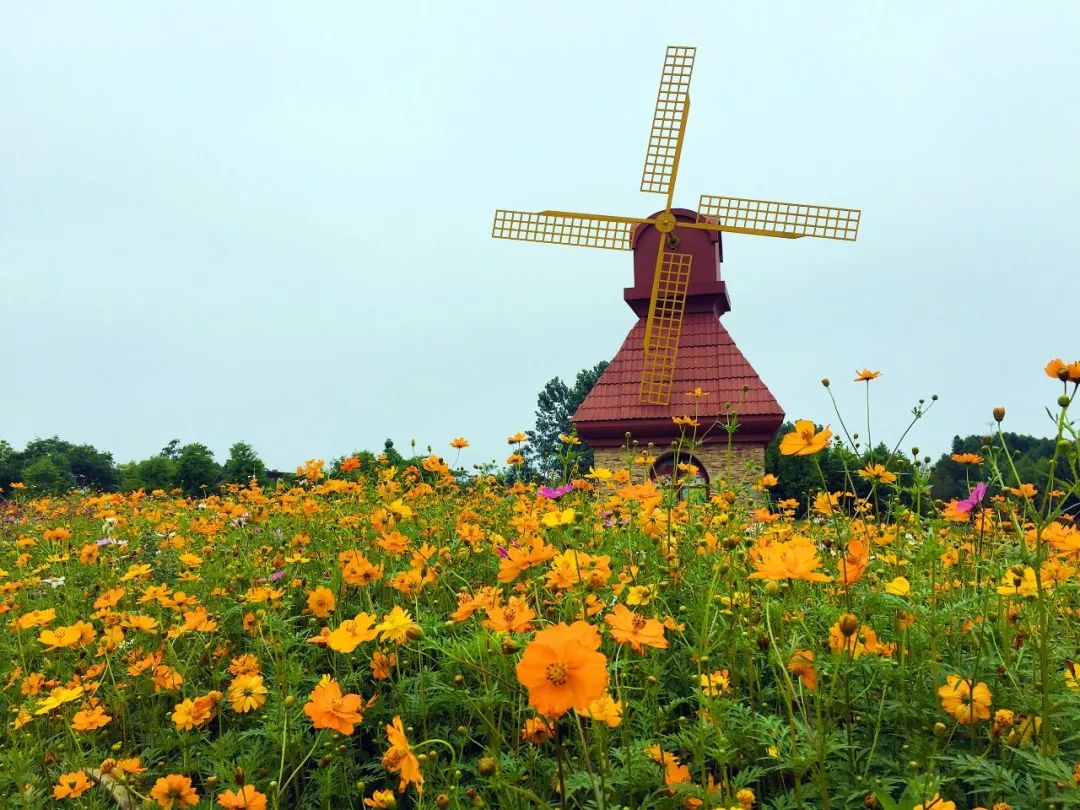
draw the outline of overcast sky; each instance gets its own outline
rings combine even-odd
[[[411,439],[447,454],[453,436],[470,439],[462,464],[506,457],[506,435],[532,427],[537,394],[546,381],[612,357],[635,318],[620,296],[633,274],[630,254],[491,240],[495,207],[648,215],[663,199],[637,190],[665,45],[699,47],[676,203],[693,208],[701,192],[862,208],[857,243],[728,236],[723,271],[734,304],[724,323],[790,417],[837,423],[819,379],[830,376],[851,428],[861,431],[863,386],[851,382],[857,367],[883,371],[873,384],[874,438],[896,441],[916,400],[937,392],[941,401],[907,441],[937,455],[955,435],[985,430],[993,406],[1007,407],[1006,428],[1043,435],[1051,432],[1044,409],[1060,391],[1041,371],[1048,358],[1080,358],[1080,280],[1075,223],[1080,212],[1080,5],[1072,3],[707,3],[470,3],[233,3],[24,4],[4,1],[0,9],[0,434],[14,445],[53,434],[113,451],[118,461],[150,456],[172,438],[205,442],[222,458],[232,442],[245,439],[276,468]]]

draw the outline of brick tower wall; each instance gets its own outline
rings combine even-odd
[[[730,447],[726,444],[712,444],[699,447],[692,455],[704,467],[710,483],[714,488],[722,479],[734,485],[752,485],[764,474],[765,444],[733,443]],[[595,466],[616,470],[627,466],[627,453],[624,448],[594,448]],[[647,474],[642,464],[630,464],[633,481],[642,481]],[[653,453],[658,460],[662,454],[660,448],[654,448]]]

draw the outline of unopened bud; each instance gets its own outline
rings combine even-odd
[[[494,775],[497,769],[497,761],[492,757],[486,756],[481,758],[478,764],[478,772],[481,776],[488,777]]]
[[[1066,395],[1062,395],[1058,397],[1057,402],[1058,405],[1063,408],[1067,408],[1071,402],[1070,398]]]
[[[506,636],[502,638],[501,647],[503,654],[507,655],[511,655],[517,652],[520,648],[520,644],[511,636]]]
[[[1005,416],[1005,408],[1000,406],[994,408],[992,412],[994,420],[998,423],[1002,422]]]
[[[830,385],[830,380],[827,378],[822,378],[821,383],[824,387],[828,388]]]
[[[852,636],[858,629],[858,618],[853,614],[849,612],[844,614],[840,617],[839,624],[839,628],[842,634],[846,637]]]

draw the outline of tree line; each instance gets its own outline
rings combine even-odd
[[[87,444],[74,444],[55,437],[30,441],[21,452],[0,438],[0,491],[10,492],[12,483],[20,482],[35,493],[56,494],[75,488],[97,491],[178,490],[191,497],[214,492],[224,484],[268,483],[271,476],[291,478],[291,474],[270,473],[251,445],[241,441],[231,445],[227,459],[220,465],[207,445],[173,440],[147,459],[116,464],[111,454]],[[894,452],[882,444],[859,453],[838,442],[811,458],[780,455],[779,441],[793,426],[787,422],[765,452],[765,469],[779,480],[771,490],[773,500],[796,499],[805,510],[811,492],[824,488],[864,496],[871,490],[871,481],[858,475],[858,470],[872,464],[884,464],[903,487],[922,480],[926,496],[943,500],[967,497],[969,486],[978,480],[979,470],[952,460],[953,454],[982,454],[991,437],[976,434],[954,438],[951,449],[936,460],[908,451]],[[524,462],[506,468],[499,463],[476,466],[480,473],[495,473],[503,481],[549,482],[567,474],[583,474],[593,465],[593,455],[586,442],[569,448],[561,437],[573,434],[571,417],[599,379],[608,363],[602,362],[579,372],[571,384],[557,377],[548,381],[538,394],[535,424],[521,453]],[[1047,480],[1054,455],[1054,440],[1006,432],[1002,435],[1020,480],[1036,484]],[[375,469],[381,458],[400,467],[421,463],[426,454],[417,454],[415,445],[405,456],[387,438],[381,452],[358,450],[331,463],[330,475],[340,474],[343,459],[356,459],[350,467],[363,475]],[[1065,461],[1059,459],[1054,478],[1065,485],[1074,479]]]

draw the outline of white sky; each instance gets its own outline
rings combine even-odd
[[[701,192],[862,208],[858,242],[726,237],[724,272],[735,308],[723,321],[790,417],[837,423],[819,380],[830,376],[853,430],[862,420],[862,387],[850,381],[857,367],[884,371],[874,385],[874,439],[897,439],[916,399],[937,392],[942,400],[905,444],[943,453],[953,435],[983,431],[994,405],[1007,406],[1006,428],[1043,435],[1057,388],[1040,370],[1050,357],[1080,358],[1079,286],[1074,223],[1080,210],[1080,5],[1062,2],[700,4],[627,3],[135,4],[111,6],[3,1],[0,19],[0,436],[20,447],[30,438],[55,434],[113,451],[118,461],[149,456],[172,438],[206,442],[222,457],[233,440],[249,440],[272,467],[291,468],[307,459],[416,439],[447,454],[454,435],[471,439],[462,464],[506,456],[505,435],[532,427],[537,392],[546,381],[612,357],[635,319],[620,294],[631,278],[630,254],[497,241],[489,237],[495,207],[649,214],[663,199],[637,190],[664,48],[668,43],[698,46],[691,114],[675,203],[692,208]]]

